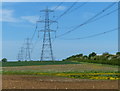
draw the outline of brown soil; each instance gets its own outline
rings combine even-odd
[[[118,87],[118,81],[102,80],[92,80],[78,79],[66,78],[62,77],[58,77],[42,76],[32,76],[28,75],[30,76],[26,75],[3,75],[2,80],[3,89],[117,89]]]

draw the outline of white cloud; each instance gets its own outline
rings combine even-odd
[[[65,6],[59,6],[58,8],[57,6],[52,6],[51,9],[55,9],[56,8],[56,10],[65,10],[66,8]],[[56,7],[57,7],[57,8]]]
[[[39,16],[23,16],[16,18],[14,16],[14,10],[6,9],[0,9],[0,22],[14,22],[12,23],[17,22],[25,22],[26,21],[31,23],[35,23],[36,21],[36,19],[37,21]]]
[[[34,23],[38,20],[39,16],[22,16],[20,17],[23,21],[27,21],[31,23]]]
[[[0,9],[0,21],[7,22],[18,22],[19,20],[13,17],[14,11],[12,10],[4,9]]]

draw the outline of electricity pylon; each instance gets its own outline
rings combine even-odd
[[[30,61],[31,59],[31,53],[30,49],[31,51],[30,45],[31,45],[29,37],[28,39],[27,37],[25,45],[26,47],[25,46],[26,51],[25,58],[26,61]]]
[[[47,61],[45,60],[49,61],[47,60],[51,61],[49,60],[53,61],[54,60],[52,47],[51,38],[51,32],[55,32],[55,30],[51,30],[50,27],[50,26],[52,23],[56,23],[56,21],[53,21],[49,19],[49,14],[50,12],[54,12],[54,11],[47,8],[45,10],[41,10],[40,12],[44,12],[45,14],[45,19],[37,22],[44,23],[45,24],[44,29],[39,31],[40,32],[44,32],[43,42],[41,54],[41,58],[40,61]]]
[[[24,55],[23,57],[24,53],[23,55],[24,51],[24,47],[21,47],[20,51],[19,51],[17,59],[19,60],[17,61],[23,61],[24,59]]]

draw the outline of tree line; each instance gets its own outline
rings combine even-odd
[[[79,54],[71,56],[65,59],[62,60],[65,61],[72,61],[83,62],[96,63],[103,64],[116,65],[120,65],[119,63],[120,61],[120,52],[118,52],[115,54],[110,54],[107,52],[106,52],[101,55],[97,55],[97,53],[93,52],[88,55]]]

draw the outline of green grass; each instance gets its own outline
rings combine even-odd
[[[85,64],[94,64],[100,66],[98,65],[104,66],[113,67],[120,68],[120,66],[118,65],[114,65],[106,64],[94,63],[84,62],[80,62],[78,63]],[[73,62],[74,62],[74,61],[73,60]],[[76,62],[77,62],[77,61],[76,60]]]
[[[20,66],[27,66],[40,65],[58,65],[71,64],[81,64],[79,62],[75,62],[63,61],[53,61],[55,62],[51,61],[41,61],[43,62],[37,61],[24,61],[20,62],[4,62],[2,63],[2,67],[7,67]]]

